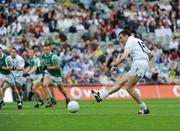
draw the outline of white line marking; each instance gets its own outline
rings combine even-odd
[[[163,115],[163,113],[159,114],[158,113],[145,115],[139,115],[134,113],[134,115],[131,111],[131,113],[124,112],[116,113],[80,113],[82,112],[74,113],[60,113],[62,112],[56,113],[50,113],[36,114],[38,113],[34,114],[34,112],[27,112],[23,113],[11,112],[7,113],[9,112],[0,112],[0,115],[18,115],[16,116],[21,115],[51,115],[49,116],[54,115],[52,116],[57,115],[57,116],[64,115],[70,116],[68,115],[87,116],[93,116],[91,117],[96,116],[116,116],[118,115],[125,116],[129,115],[128,116],[152,116],[167,117],[180,117],[180,114],[168,114],[164,113]]]

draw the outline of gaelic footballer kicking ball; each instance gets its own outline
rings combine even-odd
[[[67,110],[72,113],[74,113],[78,112],[79,108],[79,103],[75,101],[70,101],[67,106]]]

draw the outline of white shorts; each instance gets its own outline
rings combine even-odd
[[[53,82],[53,83],[55,86],[60,85],[62,85],[62,77],[57,77],[53,76],[49,73],[46,71],[45,74],[45,76],[49,77]]]
[[[35,84],[39,82],[42,82],[44,76],[41,72],[41,74],[33,74],[31,75],[31,79],[33,79],[33,84]]]
[[[2,74],[0,72],[0,79],[1,81],[5,81],[9,83],[11,85],[15,85],[15,80],[12,74],[6,74],[8,75]]]
[[[15,82],[19,85],[21,86],[26,83],[26,79],[20,74],[14,73],[13,71],[13,77],[15,78]]]
[[[137,75],[141,77],[143,77],[147,71],[148,69],[148,60],[137,60],[133,62],[131,68],[128,72],[129,75]]]
[[[21,86],[26,83],[26,79],[22,76],[21,76],[16,77],[15,75],[15,80],[17,84],[21,85]]]

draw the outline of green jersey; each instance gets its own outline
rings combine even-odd
[[[58,60],[57,55],[51,52],[50,53],[47,57],[44,53],[42,56],[44,63],[45,66],[53,66],[58,65],[59,67],[59,63]],[[55,69],[53,70],[47,70],[48,72],[49,73],[53,76],[57,77],[61,77],[61,70],[59,69]]]
[[[13,66],[12,59],[5,54],[4,53],[0,59],[0,66],[3,67],[9,67]],[[6,74],[4,75],[9,74],[11,73],[11,71],[0,69],[0,73],[2,74]]]
[[[34,58],[29,60],[30,67],[37,67],[37,69],[35,73],[35,74],[39,74],[44,72],[44,67],[43,63],[39,57],[35,56],[34,57]]]

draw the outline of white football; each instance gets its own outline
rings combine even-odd
[[[76,113],[79,109],[79,103],[75,101],[70,101],[67,106],[67,110],[72,113]]]

